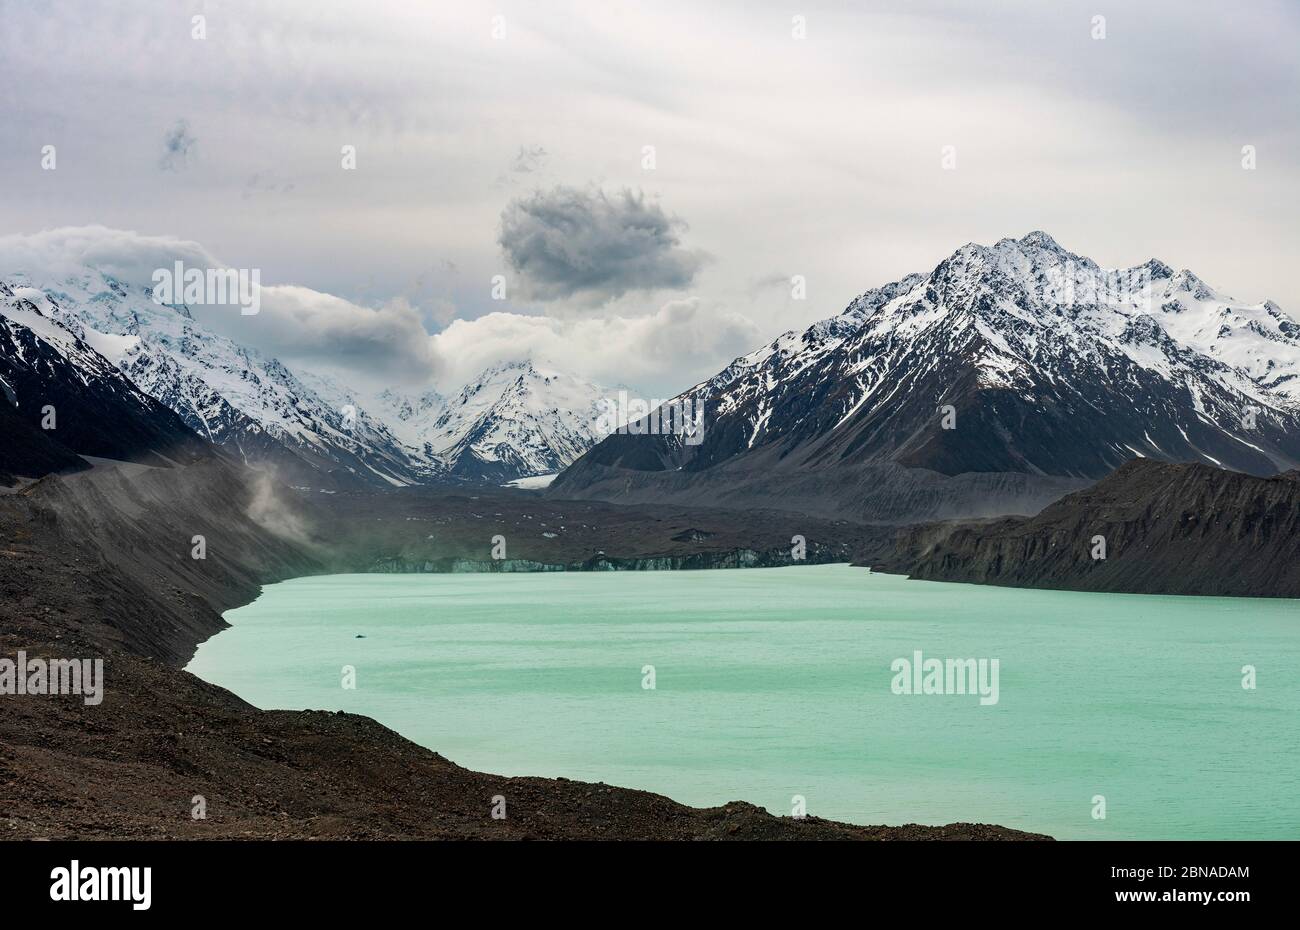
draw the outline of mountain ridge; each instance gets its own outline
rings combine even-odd
[[[448,399],[432,389],[409,395],[393,387],[370,394],[341,383],[336,377],[292,367],[202,326],[186,306],[156,303],[150,285],[135,285],[88,265],[54,283],[34,281],[20,272],[2,280],[45,305],[47,315],[68,329],[93,338],[105,356],[141,390],[175,412],[190,429],[249,464],[274,468],[286,482],[302,484],[400,486],[445,483],[495,483],[558,471],[598,439],[594,408],[604,389],[558,371],[541,370],[529,359],[490,368]],[[518,375],[514,384],[498,383],[506,370]]]
[[[779,493],[775,475],[791,478],[892,464],[947,476],[1014,474],[1091,483],[1134,457],[1197,461],[1256,474],[1272,474],[1300,463],[1300,326],[1269,300],[1250,306],[1222,297],[1198,277],[1155,260],[1111,272],[1063,248],[1041,230],[1020,238],[962,246],[927,274],[916,273],[859,295],[839,314],[782,335],[673,399],[705,402],[704,440],[693,445],[674,435],[616,435],[608,437],[562,473],[548,492],[556,496],[610,495],[619,486],[672,496],[675,472],[695,476],[725,472],[736,478],[760,461],[773,475],[751,484],[755,495]],[[973,497],[949,514],[985,515]],[[871,517],[849,500],[847,510]]]

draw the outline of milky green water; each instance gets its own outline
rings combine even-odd
[[[202,645],[189,669],[264,708],[345,710],[365,714],[466,767],[510,775],[559,776],[647,789],[699,806],[744,799],[788,815],[798,794],[811,814],[859,823],[988,821],[1065,838],[1300,838],[1300,601],[1086,594],[919,582],[841,565],[683,572],[335,576],[299,579],[267,587],[257,602],[226,614],[233,627]],[[893,694],[891,663],[917,650],[926,657],[999,659],[998,702],[984,707],[975,695]],[[1257,668],[1257,689],[1241,687],[1246,664]],[[355,667],[355,690],[342,687],[343,666]],[[1105,819],[1094,819],[1098,795],[1105,797]],[[646,665],[654,666],[654,689],[644,688]]]

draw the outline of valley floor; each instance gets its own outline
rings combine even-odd
[[[212,463],[131,476],[110,469],[44,480],[0,500],[0,656],[104,658],[105,700],[90,708],[78,697],[0,695],[0,838],[93,838],[859,839],[1036,839],[1045,837],[983,824],[864,826],[776,817],[746,802],[699,810],[647,792],[559,779],[508,778],[468,771],[364,717],[345,713],[263,711],[181,670],[197,644],[223,627],[219,613],[253,599],[262,583],[332,570],[307,528],[314,514],[274,503],[231,468]],[[343,507],[330,531],[363,535],[362,519]],[[509,797],[509,818],[491,818],[493,796]],[[205,536],[207,559],[192,559],[191,539]],[[373,512],[357,501],[354,509],[374,522]],[[268,523],[278,524],[281,535],[267,534]],[[191,816],[200,803],[207,817]]]

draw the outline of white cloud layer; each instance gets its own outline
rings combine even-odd
[[[553,317],[495,312],[472,320],[457,320],[434,338],[438,354],[448,361],[450,381],[465,380],[495,361],[527,354],[606,385],[624,384],[668,398],[687,387],[677,372],[695,370],[712,372],[719,359],[730,359],[750,351],[763,337],[758,325],[744,316],[704,306],[698,298],[670,300],[652,313],[641,316]]]

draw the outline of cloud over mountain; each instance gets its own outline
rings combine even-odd
[[[435,347],[416,310],[400,298],[373,309],[305,286],[263,284],[259,314],[242,316],[237,308],[222,306],[195,306],[190,312],[213,330],[274,356],[314,362],[392,381],[424,382],[436,376],[441,368]],[[189,268],[224,268],[229,266],[196,242],[169,236],[151,236],[99,226],[53,228],[36,234],[0,236],[0,268],[5,273],[24,273],[39,279],[57,280],[84,272],[86,266],[102,270],[131,287],[151,288],[155,269],[171,269],[177,261]]]
[[[501,310],[470,319],[453,319],[456,308],[448,303],[437,323],[445,328],[434,332],[416,307],[400,296],[371,307],[304,285],[262,283],[260,313],[247,316],[228,306],[194,306],[189,312],[207,328],[283,361],[347,373],[354,380],[374,386],[458,385],[492,366],[532,358],[596,381],[673,393],[719,362],[751,349],[764,333],[751,318],[722,302],[695,297],[677,297],[642,308],[631,297],[599,314],[563,313],[550,316]],[[180,262],[187,268],[225,268],[228,264],[197,242],[172,236],[146,235],[99,225],[0,236],[0,274],[26,274],[33,280],[52,282],[83,276],[87,268],[98,268],[133,289],[151,288],[154,271]],[[275,277],[270,269],[260,269],[263,282]]]
[[[516,355],[526,346],[529,355],[604,384],[627,384],[648,392],[671,396],[712,358],[732,358],[748,350],[761,336],[761,329],[747,317],[720,306],[707,306],[695,297],[667,301],[654,312],[639,316],[603,315],[558,317],[497,312],[470,320],[458,319],[433,338],[436,348],[452,379],[468,377],[470,373]]]

